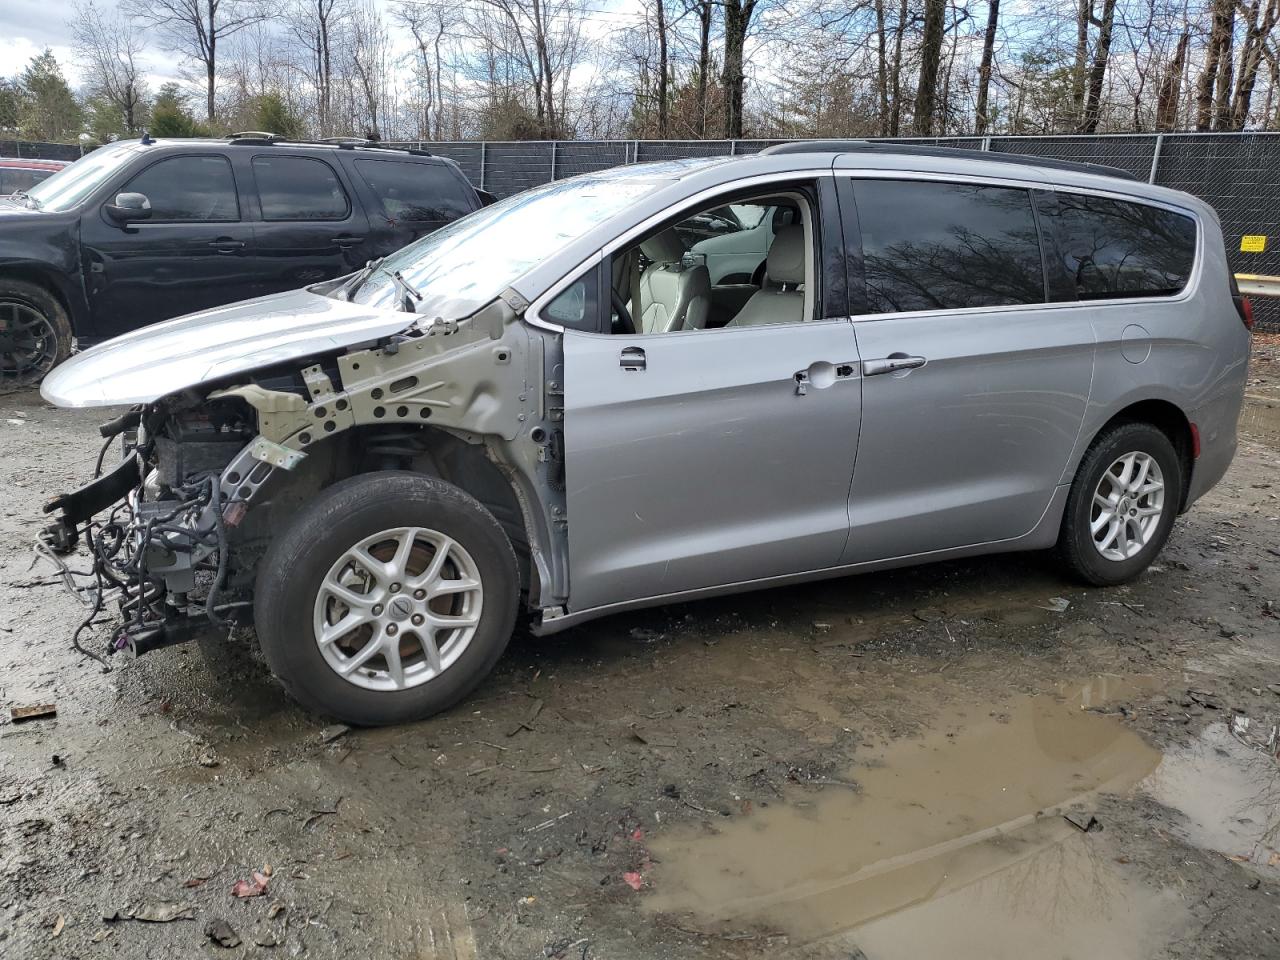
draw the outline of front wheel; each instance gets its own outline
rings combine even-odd
[[[23,280],[0,278],[0,386],[35,386],[56,366],[69,357],[73,343],[73,334],[67,314],[58,300],[45,288]]]
[[[489,673],[507,645],[517,612],[519,585],[515,553],[499,522],[474,498],[441,480],[410,473],[388,472],[355,477],[331,486],[303,510],[275,540],[260,565],[255,596],[255,621],[265,659],[289,692],[303,707],[359,725],[393,724],[427,717],[460,701]]]
[[[1081,579],[1098,586],[1126,583],[1138,576],[1152,561],[1167,540],[1181,502],[1183,474],[1178,456],[1167,435],[1148,423],[1127,423],[1111,428],[1097,438],[1080,465],[1071,488],[1058,543],[1058,551],[1066,566]]]

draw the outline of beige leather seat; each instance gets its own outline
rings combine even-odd
[[[705,328],[710,306],[711,288],[709,273],[704,264],[686,265],[683,259],[686,253],[684,244],[673,229],[668,229],[641,243],[640,250],[651,261],[640,276],[638,286],[639,308],[632,302],[631,311],[638,332],[646,334]]]
[[[803,224],[794,224],[778,228],[768,253],[766,264],[766,287],[753,295],[728,325],[736,327],[799,322],[804,320],[805,295],[802,286],[805,282],[806,262],[806,250]],[[770,283],[778,285],[771,288]]]

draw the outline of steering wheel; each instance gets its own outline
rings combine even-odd
[[[614,324],[617,329],[612,332],[632,335],[636,334],[636,329],[630,313],[618,292],[611,289],[611,300],[619,322]]]

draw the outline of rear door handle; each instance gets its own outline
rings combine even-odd
[[[236,252],[244,248],[246,244],[242,241],[236,240],[230,237],[222,237],[209,242],[209,246],[219,253],[224,253],[228,254]]]
[[[904,354],[893,354],[886,358],[863,361],[862,368],[863,376],[867,377],[923,367],[927,362],[926,358],[918,356],[908,356]]]
[[[364,242],[365,238],[361,237],[346,235],[340,235],[331,238],[331,242],[338,247],[345,249],[356,246]]]
[[[620,360],[620,366],[623,370],[634,371],[641,371],[646,369],[647,363],[645,352],[642,348],[636,347],[626,347],[621,351]]]

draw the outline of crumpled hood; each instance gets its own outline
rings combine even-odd
[[[70,358],[45,378],[40,391],[45,400],[61,407],[94,407],[151,402],[172,392],[261,367],[371,341],[400,332],[420,318],[413,315],[335,299],[304,289],[258,298],[173,319],[117,337]]]

